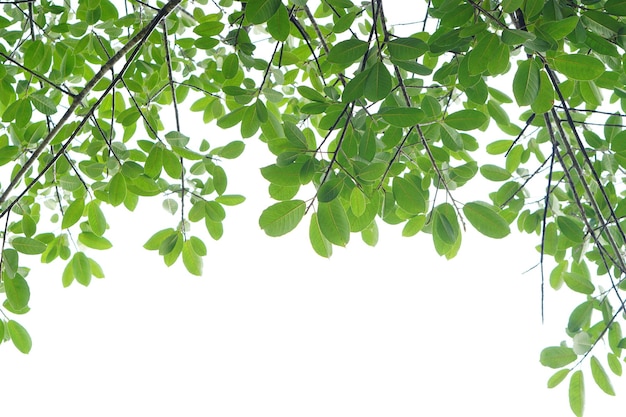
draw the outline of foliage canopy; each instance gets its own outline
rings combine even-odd
[[[10,340],[24,354],[31,350],[31,337],[15,318],[29,311],[28,259],[36,256],[41,263],[65,262],[62,285],[83,284],[105,275],[91,253],[111,248],[103,206],[135,208],[140,197],[158,197],[177,220],[148,239],[143,247],[157,252],[168,266],[180,259],[190,274],[200,275],[207,250],[204,238],[221,239],[227,209],[246,200],[228,189],[228,175],[221,161],[242,155],[248,138],[259,138],[277,159],[260,170],[276,203],[261,212],[258,225],[270,236],[286,235],[307,218],[312,250],[329,258],[334,246],[346,246],[356,232],[369,245],[377,244],[379,222],[402,226],[402,235],[431,234],[436,253],[450,259],[459,251],[466,226],[496,240],[508,236],[512,227],[535,235],[543,283],[544,261],[554,267],[545,279],[552,289],[566,288],[580,295],[581,303],[570,314],[564,343],[542,350],[539,362],[557,371],[547,384],[552,388],[568,378],[571,411],[581,417],[584,407],[584,375],[588,374],[605,393],[615,395],[605,368],[621,376],[626,340],[622,335],[626,264],[624,258],[626,138],[622,125],[626,110],[626,61],[626,0],[484,0],[433,0],[407,25],[395,25],[385,19],[385,1],[321,0],[213,0],[155,2],[95,0],[67,1],[3,1],[0,17],[0,214],[2,229],[0,342]],[[238,129],[241,138],[225,144],[180,124],[181,111],[196,112],[203,122]],[[454,198],[461,187],[489,192],[473,192],[471,201]],[[598,341],[607,338],[608,348],[600,361]]]

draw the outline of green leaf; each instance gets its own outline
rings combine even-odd
[[[329,202],[333,200],[338,196],[341,191],[343,187],[344,183],[343,179],[339,178],[333,178],[328,180],[321,185],[318,191],[317,197],[319,202]]]
[[[240,141],[233,141],[224,146],[219,152],[219,156],[226,159],[234,159],[240,156],[243,152],[245,148],[244,142]]]
[[[327,203],[319,203],[317,214],[320,230],[324,237],[330,242],[339,246],[345,247],[349,241],[350,237],[350,225],[345,211],[341,203],[338,199],[332,201]]]
[[[491,207],[481,202],[473,202],[465,204],[463,208],[463,212],[470,223],[482,234],[489,237],[499,239],[504,237],[510,234],[510,229],[508,224],[500,214]]]
[[[363,59],[364,56],[368,49],[368,44],[364,41],[352,38],[338,43],[331,48],[326,59],[332,63],[344,66],[348,66],[359,60]]]
[[[71,262],[73,274],[75,279],[81,284],[85,286],[88,286],[91,280],[92,273],[91,270],[91,265],[87,256],[82,252],[76,252],[72,258]]]
[[[401,127],[409,127],[417,125],[424,120],[425,116],[424,112],[418,108],[396,107],[381,109],[378,114],[388,123],[394,126]]]
[[[539,89],[537,95],[535,99],[531,104],[531,108],[536,114],[540,114],[545,113],[551,110],[554,104],[555,92],[551,82],[546,72],[541,70],[540,75],[540,82]]]
[[[432,232],[435,248],[440,255],[447,255],[454,247],[460,239],[460,231],[457,216],[454,208],[448,203],[443,203],[433,209],[432,216]]]
[[[69,228],[70,227],[80,220],[83,214],[85,205],[83,198],[76,198],[67,208],[63,217],[62,223],[61,225],[63,229]]]
[[[79,234],[78,238],[79,242],[88,247],[94,249],[99,250],[103,250],[110,249],[112,246],[111,242],[105,238],[89,232],[84,232]]]
[[[104,214],[96,201],[93,201],[88,204],[88,210],[87,208],[88,216],[88,221],[91,229],[94,234],[98,236],[102,236],[106,230],[107,223]]]
[[[15,346],[21,353],[28,354],[32,347],[32,341],[30,336],[26,329],[17,322],[13,320],[9,320],[7,323],[7,327],[8,333],[12,341]]]
[[[561,368],[576,360],[577,356],[571,348],[562,346],[553,346],[551,347],[547,347],[543,349],[540,355],[540,363],[544,366],[549,367],[554,369]]]
[[[608,376],[601,364],[599,360],[594,356],[591,357],[590,363],[592,375],[594,380],[600,389],[609,395],[614,396],[615,392],[610,381]]]
[[[568,287],[574,291],[584,294],[590,295],[595,291],[595,287],[591,281],[584,276],[580,274],[571,272],[564,272],[563,275],[563,279],[565,283]]]
[[[410,237],[415,235],[420,232],[423,228],[425,224],[427,219],[425,215],[421,214],[408,220],[403,228],[402,233],[402,237]]]
[[[593,308],[593,303],[589,301],[585,301],[574,309],[570,315],[567,328],[569,332],[574,333],[580,331],[584,324],[590,321]]]
[[[54,115],[57,111],[56,105],[53,100],[46,96],[42,94],[36,94],[38,93],[29,95],[32,104],[38,111],[45,115]]]
[[[330,258],[332,254],[332,245],[324,236],[321,231],[317,217],[317,213],[312,213],[311,218],[309,229],[309,238],[312,246],[315,252],[319,255],[326,258]]]
[[[480,172],[482,176],[491,181],[495,181],[497,182],[504,181],[510,179],[511,175],[509,171],[505,169],[495,165],[490,164],[486,164],[480,167]]]
[[[198,276],[202,276],[203,263],[202,258],[194,249],[191,239],[184,242],[182,250],[182,255],[183,263],[189,273]]]
[[[387,43],[387,50],[392,58],[403,61],[413,60],[423,55],[429,48],[425,42],[416,38],[397,38]]]
[[[626,0],[608,0],[604,6],[605,11],[609,14],[616,16],[626,16]]]
[[[583,232],[584,225],[582,221],[573,217],[569,216],[558,216],[556,220],[557,225],[562,234],[566,237],[572,241],[576,243],[582,243],[584,240],[584,230]]]
[[[123,203],[125,199],[127,194],[126,181],[124,175],[119,172],[118,171],[111,179],[109,183],[109,201],[113,206],[117,206]],[[83,208],[80,209],[80,214],[76,221],[82,216]],[[84,200],[79,199],[82,203],[84,206]],[[65,215],[64,220],[65,222]]]
[[[411,180],[401,177],[393,177],[392,188],[394,198],[399,207],[411,214],[417,214],[424,213],[427,207],[427,203],[422,190]]]
[[[353,79],[349,81],[344,90],[342,94],[342,100],[344,103],[348,103],[364,97],[365,90],[369,76],[371,68],[364,71],[362,71],[356,74]]]
[[[143,246],[146,250],[158,250],[160,247],[163,241],[172,235],[176,233],[175,229],[169,228],[168,229],[164,229],[157,232],[151,236],[148,240]]]
[[[551,376],[547,384],[548,388],[553,388],[557,386],[566,378],[570,371],[569,369],[561,369]]]
[[[234,52],[224,58],[222,66],[222,73],[225,79],[231,79],[236,76],[239,69],[239,61],[238,57]]]
[[[391,75],[385,65],[381,62],[377,62],[371,69],[365,85],[364,94],[367,99],[372,102],[376,102],[382,100],[390,93],[392,86]]]
[[[277,11],[267,22],[267,30],[274,39],[280,42],[286,41],[289,35],[290,27],[289,12],[285,6],[281,3]]]
[[[268,236],[276,237],[281,236],[293,230],[300,222],[304,215],[305,209],[305,205],[304,201],[298,200],[291,200],[277,203],[265,209],[262,213],[259,220],[259,224]]]
[[[260,24],[265,22],[269,20],[278,10],[281,4],[281,0],[249,0],[246,5],[245,9],[246,17],[251,23],[256,24]]]
[[[32,238],[24,237],[16,237],[11,240],[12,247],[19,252],[30,255],[41,254],[47,249],[47,245],[38,240]]]
[[[569,399],[570,407],[574,414],[578,417],[582,417],[584,410],[584,401],[585,397],[584,382],[582,371],[576,370],[572,375],[570,379],[569,390]]]
[[[476,129],[480,127],[488,121],[488,117],[483,113],[479,111],[471,109],[466,109],[458,111],[447,116],[444,120],[447,125],[456,129],[466,131]]]
[[[7,300],[15,310],[19,310],[23,309],[27,306],[30,299],[30,289],[25,279],[20,274],[16,274],[12,279],[5,275],[3,281]]]
[[[513,80],[513,91],[516,102],[521,106],[531,105],[537,96],[539,91],[540,73],[538,66],[532,58],[518,63],[518,67]]]
[[[605,71],[605,65],[598,59],[589,55],[573,54],[565,54],[554,57],[553,60],[554,68],[565,76],[574,80],[593,80],[601,76]]]

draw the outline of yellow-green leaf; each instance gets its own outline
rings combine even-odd
[[[590,363],[592,375],[594,380],[600,389],[609,395],[614,396],[615,392],[610,381],[608,376],[601,364],[599,360],[594,356],[591,357]]]
[[[7,327],[8,333],[12,341],[15,346],[21,353],[28,354],[32,347],[32,341],[30,336],[26,329],[17,322],[13,320],[9,320],[7,323]]]
[[[569,399],[570,407],[574,414],[578,417],[582,417],[584,412],[584,404],[585,396],[584,381],[582,371],[578,370],[572,374],[570,379],[569,390]]]
[[[291,200],[277,203],[265,209],[262,213],[259,219],[259,224],[266,234],[273,237],[281,236],[293,230],[300,222],[304,215],[305,209],[305,205],[304,201],[298,200]]]
[[[575,54],[563,54],[553,58],[555,69],[567,77],[576,80],[592,80],[597,78],[604,73],[605,67],[601,60],[589,55]]]
[[[463,208],[463,212],[470,223],[482,234],[489,237],[499,239],[507,236],[510,232],[509,225],[499,213],[491,207],[481,202],[472,202],[466,204]]]

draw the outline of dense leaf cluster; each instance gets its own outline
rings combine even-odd
[[[11,339],[22,353],[31,350],[30,335],[11,317],[27,313],[30,294],[24,260],[35,254],[41,262],[65,261],[62,285],[83,284],[105,275],[90,253],[111,248],[103,206],[135,208],[140,197],[158,197],[177,220],[148,239],[144,248],[158,252],[168,266],[180,259],[191,274],[201,275],[207,235],[219,241],[228,207],[242,203],[245,197],[231,193],[222,160],[240,157],[247,138],[260,138],[277,159],[261,169],[275,203],[261,213],[258,224],[270,236],[284,236],[306,219],[313,251],[329,258],[334,246],[346,246],[356,232],[369,245],[377,244],[379,222],[402,226],[402,235],[430,234],[437,253],[450,259],[460,250],[463,230],[470,225],[489,238],[506,238],[512,226],[537,235],[542,277],[545,257],[555,259],[548,283],[556,290],[564,285],[580,295],[582,303],[573,310],[566,327],[567,340],[541,352],[541,364],[560,370],[547,383],[552,388],[569,376],[570,405],[576,416],[583,414],[584,382],[580,363],[607,337],[606,363],[613,374],[621,375],[626,340],[622,335],[626,235],[623,230],[626,139],[622,123],[626,106],[624,50],[626,46],[626,1],[492,0],[432,0],[402,31],[385,18],[386,1],[314,0],[185,1],[149,2],[99,0],[26,2],[4,2],[0,18],[0,216],[3,221],[0,289],[5,293],[0,322],[0,341]],[[211,142],[180,122],[179,111],[194,111],[202,122],[239,130],[240,138],[229,143]],[[606,394],[615,394],[600,359],[589,357],[591,377]],[[486,186],[489,195],[457,199],[456,189]]]

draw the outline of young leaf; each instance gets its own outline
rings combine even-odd
[[[3,282],[7,300],[15,310],[20,310],[27,307],[30,297],[30,291],[27,281],[19,274],[15,274],[14,278],[9,278],[5,275]]]
[[[600,388],[607,394],[613,396],[615,395],[615,392],[610,381],[608,376],[605,371],[600,362],[595,356],[592,356],[590,363],[592,375],[594,380],[598,386]]]
[[[125,178],[121,172],[117,172],[111,179],[109,183],[109,201],[113,206],[117,206],[123,203],[126,197],[127,190],[126,186],[126,182]],[[84,200],[81,199],[77,200],[83,201],[84,205]],[[81,208],[81,216],[83,210]]]
[[[68,228],[76,223],[82,217],[84,209],[84,198],[76,198],[67,208],[63,217],[61,227],[64,229]]]
[[[547,387],[549,388],[553,388],[557,386],[566,378],[570,371],[569,369],[561,369],[551,376],[549,380],[548,379]]]
[[[91,272],[91,265],[87,256],[82,252],[76,252],[73,257],[71,262],[73,271],[74,277],[79,283],[85,286],[88,286],[91,280],[92,273]]]
[[[571,409],[577,417],[582,417],[584,410],[584,402],[585,398],[584,381],[582,371],[578,370],[572,374],[570,379],[569,390],[569,401]]]
[[[9,320],[7,323],[7,327],[8,333],[12,341],[15,346],[21,353],[28,354],[32,347],[32,341],[30,336],[26,329],[17,322],[13,320]]]
[[[304,215],[305,209],[305,203],[301,200],[291,200],[277,203],[269,207],[263,211],[259,219],[259,224],[268,236],[276,237],[281,236],[293,230],[299,223]]]
[[[545,366],[555,369],[563,367],[576,360],[577,356],[571,348],[562,346],[555,346],[549,347],[543,349],[540,355],[540,363]]]

